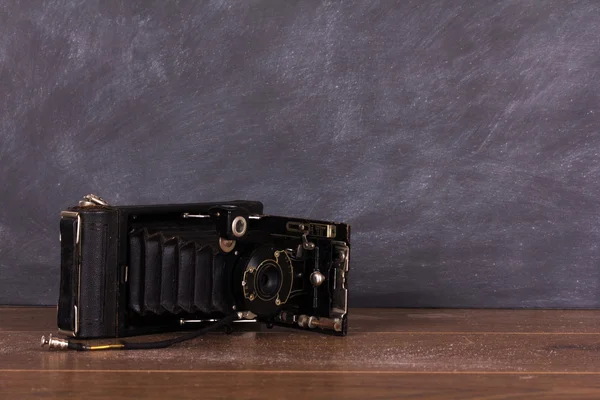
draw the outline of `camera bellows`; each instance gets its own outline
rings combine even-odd
[[[210,315],[229,313],[233,304],[230,292],[228,275],[224,263],[224,258],[215,251],[210,237],[203,237],[196,232],[192,235],[186,232],[173,233],[161,231],[152,233],[145,228],[129,233],[130,248],[128,280],[128,301],[130,309],[141,315],[170,313],[174,314],[189,313],[199,313]]]

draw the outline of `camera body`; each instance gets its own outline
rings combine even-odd
[[[318,331],[344,336],[347,332],[348,277],[350,248],[350,226],[346,224],[276,216],[264,215],[262,203],[254,201],[237,201],[190,204],[138,206],[111,206],[95,195],[87,195],[78,205],[61,213],[61,274],[57,321],[60,333],[79,338],[118,337],[178,330],[184,327],[210,323],[237,312],[241,321],[253,320],[263,323]]]

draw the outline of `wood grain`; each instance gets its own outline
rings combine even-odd
[[[217,333],[168,349],[143,351],[115,351],[91,353],[50,352],[39,347],[39,336],[55,331],[53,308],[16,308],[0,307],[0,398],[55,398],[76,397],[117,399],[134,397],[149,398],[340,398],[355,399],[374,398],[443,399],[597,399],[600,395],[600,333],[593,330],[600,325],[600,311],[451,310],[353,309],[350,335],[344,338],[280,329],[238,332],[228,335]],[[168,335],[155,335],[128,340],[147,340]]]
[[[551,399],[597,399],[600,393],[600,375],[544,375],[520,374],[498,375],[470,374],[380,374],[348,373],[332,375],[315,372],[299,373],[274,372],[264,373],[254,371],[245,373],[227,371],[211,372],[183,372],[174,374],[158,371],[151,373],[102,371],[98,372],[53,372],[30,374],[0,371],[0,392],[6,399],[39,398],[63,399],[73,397],[91,399],[129,399],[133,398],[152,399],[172,398],[183,399],[205,399],[220,398],[243,399],[372,399],[426,399],[465,400],[469,399],[490,400]]]

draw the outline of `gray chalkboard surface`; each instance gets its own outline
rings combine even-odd
[[[511,307],[600,307],[600,3],[592,0],[572,1],[426,1],[302,2],[280,1],[187,2],[139,1],[14,1],[0,4],[0,175],[2,179],[0,218],[0,304],[55,304],[59,273],[58,212],[88,193],[96,193],[116,204],[188,202],[254,198],[264,202],[267,213],[346,221],[353,225],[352,304],[356,306]]]

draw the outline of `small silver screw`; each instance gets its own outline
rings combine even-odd
[[[242,286],[246,286],[247,284],[247,282],[246,281],[242,281],[241,285],[242,283]]]
[[[237,308],[234,304],[232,307],[232,310],[236,310]]]

